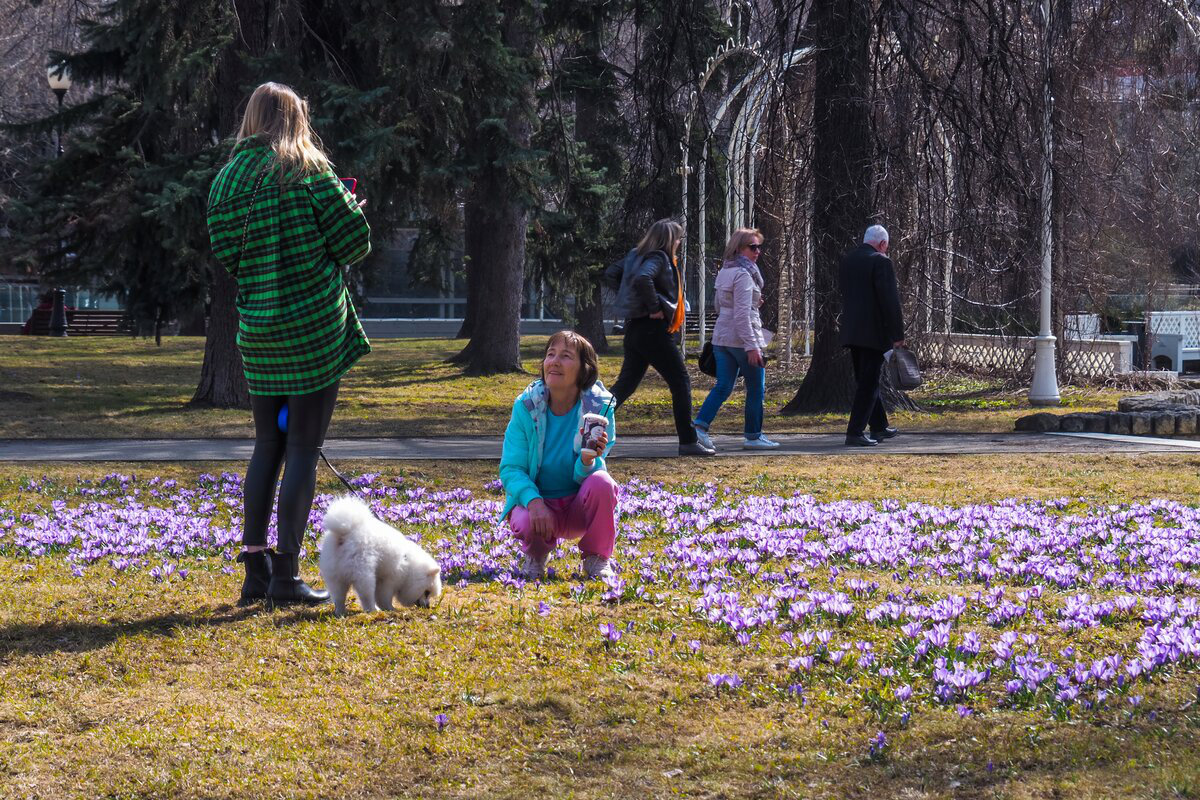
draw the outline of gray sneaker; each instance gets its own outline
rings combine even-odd
[[[715,446],[707,430],[701,428],[695,425],[694,429],[698,437],[698,441],[706,447],[710,448],[715,450]]]
[[[746,450],[768,450],[778,448],[780,444],[768,438],[764,435],[760,435],[757,439],[744,439],[742,448]]]
[[[614,576],[609,559],[595,554],[584,556],[582,564],[585,576],[589,579],[606,579]]]
[[[678,452],[680,456],[713,456],[716,452],[715,448],[705,446],[702,442],[698,441],[690,444],[680,444],[678,448]]]

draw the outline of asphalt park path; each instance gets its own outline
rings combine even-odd
[[[1165,453],[1185,454],[1190,450],[1200,455],[1200,440],[1085,434],[902,432],[900,436],[872,448],[846,448],[843,434],[781,434],[773,437],[782,447],[771,451],[743,451],[740,436],[715,435],[718,457],[770,458],[784,456],[815,456],[846,455],[869,458],[891,454],[930,455],[1024,454],[1039,453],[1074,455]],[[11,440],[0,440],[0,462],[65,462],[248,461],[254,442],[244,439],[171,439]],[[326,440],[324,451],[331,460],[453,460],[474,459],[499,460],[502,438],[431,437],[427,438],[371,438]],[[610,459],[676,457],[677,441],[673,436],[620,436]]]

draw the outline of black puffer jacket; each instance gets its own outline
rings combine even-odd
[[[629,319],[645,317],[661,311],[668,321],[673,317],[677,304],[679,275],[664,251],[655,251],[644,257],[639,255],[635,247],[624,259],[609,266],[605,273],[605,284],[617,294],[614,311],[616,315]]]

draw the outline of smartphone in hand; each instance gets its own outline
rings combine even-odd
[[[348,192],[352,195],[356,194],[357,184],[357,179],[352,177],[348,178],[340,178],[341,182]]]

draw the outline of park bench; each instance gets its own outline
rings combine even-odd
[[[699,332],[700,313],[696,311],[685,312],[685,331],[688,336],[697,336]],[[710,337],[718,315],[716,312],[711,310],[706,313],[706,331]]]
[[[80,309],[67,309],[68,336],[111,336],[132,335],[134,331],[132,319],[125,312],[118,310]],[[38,336],[49,336],[52,310],[43,308],[33,309],[30,319],[31,324],[28,334]]]
[[[1160,311],[1149,313],[1149,333],[1152,338],[1151,353],[1151,361],[1153,369],[1165,369],[1182,372],[1185,361],[1200,360],[1200,311]]]

